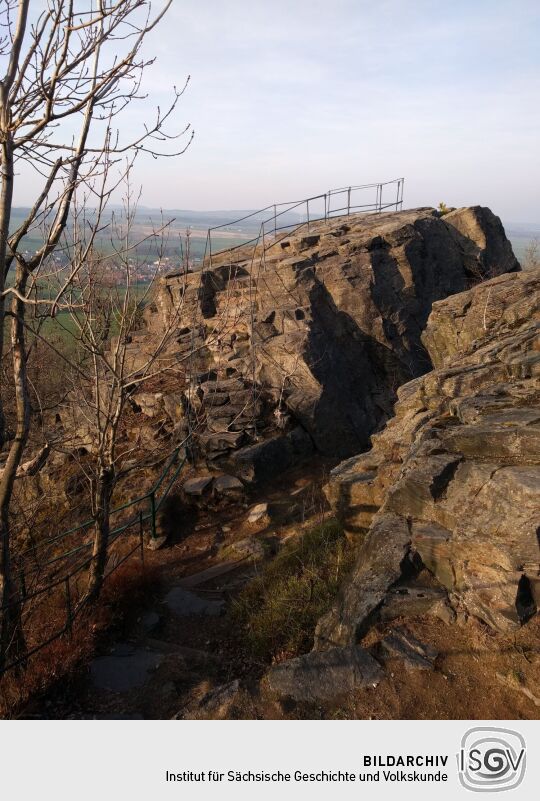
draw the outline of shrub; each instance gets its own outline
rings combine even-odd
[[[337,521],[328,521],[308,531],[296,541],[287,544],[273,560],[263,567],[262,572],[246,586],[232,604],[231,613],[234,622],[243,628],[244,642],[253,658],[266,661],[279,661],[308,651],[312,647],[314,630],[318,618],[328,610],[336,596],[344,575],[351,568],[354,555],[352,546],[347,541],[341,527]]]

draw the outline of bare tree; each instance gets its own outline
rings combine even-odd
[[[147,236],[158,246],[158,257],[150,273],[146,272],[143,283],[139,279],[141,265],[137,250],[143,244],[132,240],[137,206],[132,199],[128,178],[128,187],[123,214],[114,217],[111,226],[110,253],[105,255],[95,252],[86,255],[84,269],[79,270],[72,284],[69,315],[72,323],[65,333],[74,340],[75,347],[70,350],[76,360],[65,358],[72,384],[68,407],[78,418],[74,437],[69,433],[62,445],[72,452],[82,443],[89,457],[79,463],[88,480],[94,528],[93,549],[85,601],[96,599],[102,586],[109,545],[111,505],[114,489],[134,453],[140,458],[138,442],[120,447],[121,429],[131,396],[138,388],[169,371],[182,372],[182,367],[168,350],[177,331],[182,310],[182,295],[159,336],[154,340],[143,330],[142,321],[144,310],[159,276],[167,227],[165,222]],[[74,252],[70,260],[73,264],[79,259]],[[143,340],[146,348],[139,346]]]
[[[8,441],[0,386],[0,449],[7,447],[7,457],[0,478],[0,670],[9,644],[19,635],[17,595],[11,572],[10,506],[14,482],[31,429],[27,365],[28,345],[26,339],[27,309],[39,307],[43,315],[55,316],[66,300],[66,295],[93,249],[105,208],[119,179],[110,165],[127,154],[174,155],[183,152],[191,140],[177,148],[170,143],[189,130],[171,136],[165,128],[185,87],[175,91],[166,111],[158,109],[152,122],[147,121],[140,132],[124,139],[118,129],[118,118],[133,101],[142,98],[141,83],[145,68],[153,62],[142,54],[143,42],[169,8],[172,0],[165,0],[155,12],[149,0],[99,0],[95,5],[79,0],[47,0],[46,7],[35,17],[29,0],[5,0],[0,11],[0,148],[1,177],[0,198],[0,359],[6,354],[5,329],[9,321],[11,358],[16,411],[15,434]],[[77,194],[83,197],[82,209],[93,207],[93,235],[87,238],[75,264],[50,262],[65,238],[70,240],[73,203]],[[22,221],[12,219],[16,176],[23,170],[34,170],[37,187],[34,202]],[[39,231],[43,242],[31,256],[25,250],[25,237]],[[57,293],[52,297],[43,291],[43,286],[54,272]]]
[[[194,324],[193,309],[185,309],[186,290],[191,278],[197,287],[202,285],[203,273],[189,276],[189,241],[181,253],[182,267],[175,275],[179,285],[176,292],[169,296],[170,306],[159,330],[149,334],[144,325],[144,311],[154,300],[168,241],[169,222],[152,228],[143,242],[135,236],[137,204],[132,195],[128,171],[126,175],[126,193],[123,212],[112,217],[108,255],[95,251],[89,253],[83,242],[88,226],[81,230],[76,249],[70,254],[70,264],[77,264],[82,249],[85,262],[72,282],[69,300],[70,325],[64,329],[75,345],[63,355],[72,387],[66,406],[68,421],[63,439],[54,446],[75,455],[83,445],[79,465],[89,484],[94,529],[92,555],[89,566],[87,590],[82,599],[84,603],[96,599],[102,587],[110,542],[112,497],[118,482],[134,468],[140,470],[143,462],[155,459],[160,462],[178,448],[189,443],[201,423],[189,402],[191,381],[198,352],[214,347],[227,331],[228,314],[221,317],[201,343],[179,352],[177,343],[178,331],[186,322]],[[156,381],[169,384],[177,392],[183,387],[185,410],[184,423],[174,434],[168,445],[166,438],[157,438],[153,447],[142,447],[138,439],[125,436],[126,416],[137,403],[138,392],[152,388]],[[157,258],[152,265],[139,252],[147,241],[153,242]]]

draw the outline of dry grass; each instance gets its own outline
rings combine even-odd
[[[309,530],[299,538],[287,544],[273,560],[263,567],[261,573],[246,586],[232,604],[231,616],[234,624],[241,628],[248,655],[256,661],[280,661],[308,651],[312,645],[314,629],[318,618],[328,610],[336,596],[345,574],[351,569],[355,550],[349,545],[341,527],[336,521],[331,520]]]

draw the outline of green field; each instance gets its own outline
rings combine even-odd
[[[225,227],[212,233],[212,252],[236,246],[258,235],[260,224],[260,219],[248,220],[240,226],[228,226],[228,221],[245,212],[216,212],[162,211],[149,209],[137,212],[129,237],[134,257],[140,262],[153,262],[160,257],[167,257],[172,261],[180,263],[182,253],[186,248],[186,232],[190,230],[190,253],[192,259],[199,260],[203,257],[207,243],[207,231],[209,226],[223,224]],[[104,221],[106,228],[96,240],[96,249],[103,253],[112,254],[117,249],[124,247],[124,243],[116,226],[114,216],[119,212],[112,210]],[[20,249],[33,253],[41,246],[43,239],[39,229],[35,229],[23,238]],[[20,207],[12,209],[11,231],[15,230],[25,219],[28,209]],[[155,230],[164,229],[156,235]]]

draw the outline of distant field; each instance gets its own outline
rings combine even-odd
[[[257,214],[240,223],[235,223],[235,218],[251,213],[247,211],[215,211],[205,212],[147,209],[142,209],[137,213],[130,235],[130,242],[138,244],[135,250],[138,259],[147,262],[152,262],[160,256],[180,261],[182,249],[186,247],[186,231],[190,231],[190,252],[192,258],[199,260],[203,257],[206,245],[208,226],[224,226],[212,233],[212,252],[238,245],[250,240],[258,235],[261,222],[269,212],[262,216]],[[109,226],[100,236],[96,243],[99,250],[105,253],[110,253],[120,246],[120,234],[115,225],[118,221],[119,210],[111,210],[104,222]],[[32,252],[36,251],[42,244],[42,237],[39,230],[34,230],[22,241],[22,248]],[[12,213],[11,229],[15,230],[25,218],[28,209],[23,208],[15,208]],[[282,218],[284,223],[294,225],[302,219],[299,215],[289,213]],[[163,232],[158,236],[153,236],[153,232],[163,227]]]
[[[207,241],[207,230],[209,226],[225,226],[212,233],[212,253],[238,245],[258,236],[261,220],[267,218],[271,211],[257,213],[238,224],[235,219],[251,212],[241,210],[201,211],[179,210],[164,210],[141,208],[137,213],[131,236],[133,242],[140,242],[136,249],[136,257],[141,262],[152,263],[160,256],[170,258],[172,270],[181,260],[182,249],[186,248],[186,230],[190,230],[190,251],[192,260],[200,261],[204,255]],[[527,246],[536,238],[540,238],[540,224],[512,222],[505,222],[505,229],[518,259],[523,260]],[[119,209],[109,211],[109,230],[100,237],[97,246],[103,252],[109,253],[120,244],[114,237],[114,220],[118,217]],[[38,249],[42,242],[39,231],[35,231],[23,240],[23,247],[32,252]],[[12,220],[12,230],[19,226],[28,210],[24,208],[14,208]],[[293,225],[300,223],[303,218],[294,212],[286,212],[281,223]],[[168,222],[162,238],[151,236],[154,229]]]
[[[76,345],[77,324],[72,315],[67,311],[61,311],[53,318],[48,317],[44,319],[39,327],[39,335],[44,338],[63,342],[65,347],[69,350]],[[142,298],[148,290],[148,284],[141,283],[132,287],[132,297]],[[31,329],[38,331],[38,322],[31,319],[27,319],[28,326],[27,333],[27,340],[30,341],[33,335]],[[125,295],[125,287],[117,287],[119,300]],[[5,329],[7,333],[6,341],[9,341],[9,319],[5,324]],[[111,332],[114,335],[118,327],[113,324]]]
[[[212,234],[212,252],[238,245],[257,236],[260,227],[261,217],[256,216],[240,224],[233,224],[234,219],[250,212],[234,211],[215,211],[207,212],[185,211],[161,211],[154,209],[141,209],[137,216],[132,234],[133,241],[152,236],[152,226],[157,226],[166,221],[172,220],[166,231],[163,243],[156,239],[149,238],[137,248],[137,258],[141,261],[152,262],[157,259],[161,248],[161,255],[170,257],[170,270],[180,263],[181,245],[185,247],[185,236],[187,228],[191,230],[190,242],[191,257],[199,261],[205,253],[207,226],[226,225],[226,227]],[[505,222],[505,230],[519,261],[523,262],[527,248],[534,239],[540,240],[540,224]],[[75,344],[75,323],[68,313],[60,312],[55,320],[47,319],[41,327],[41,336],[59,338],[68,348]],[[39,248],[42,241],[37,231],[24,239],[24,247],[32,252]],[[12,229],[21,223],[27,210],[15,208],[13,212]],[[104,252],[110,252],[112,248],[110,237],[102,237],[98,245]],[[302,221],[298,215],[291,214],[282,222],[293,225]],[[147,285],[143,283],[135,290],[140,296],[146,291]]]

